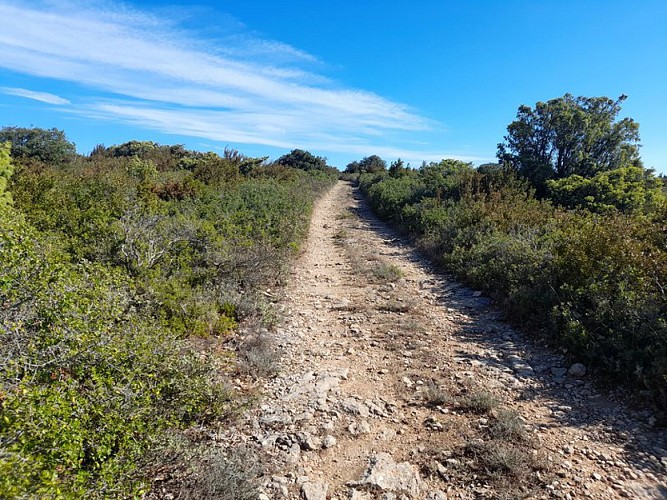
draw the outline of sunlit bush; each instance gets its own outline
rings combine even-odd
[[[202,352],[204,342],[227,337],[247,318],[261,325],[275,320],[262,292],[282,281],[288,258],[295,253],[307,229],[313,200],[336,180],[332,171],[308,173],[283,167],[275,170],[262,166],[265,159],[253,159],[228,150],[222,158],[153,143],[133,141],[117,147],[98,146],[90,158],[78,157],[67,163],[49,164],[28,156],[14,163],[16,172],[7,184],[11,169],[0,164],[1,196],[11,192],[14,203],[0,203],[0,486],[0,498],[139,497],[149,484],[143,459],[167,433],[223,421],[234,404],[212,352]]]
[[[409,176],[397,179],[379,175],[361,175],[360,187],[378,214],[414,236],[421,249],[477,288],[485,291],[506,309],[509,319],[546,334],[555,342],[567,347],[578,359],[583,359],[616,381],[626,382],[650,389],[659,400],[667,401],[667,245],[664,204],[655,190],[641,191],[626,175],[616,184],[615,172],[606,172],[604,179],[592,180],[606,186],[607,198],[599,193],[592,211],[569,212],[555,208],[548,200],[538,202],[524,182],[498,167],[483,173],[464,168],[446,169],[443,163],[411,172]],[[551,184],[563,196],[569,185],[566,178],[561,184]],[[587,204],[574,201],[570,206]],[[599,204],[610,203],[606,209]]]

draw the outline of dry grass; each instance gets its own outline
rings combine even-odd
[[[370,268],[371,273],[373,277],[379,280],[386,282],[394,282],[401,278],[403,274],[402,270],[397,266],[389,263],[383,262],[379,262]]]
[[[350,236],[350,234],[348,230],[344,228],[340,228],[335,232],[333,237],[336,243],[341,244],[345,243],[345,239],[346,241]]]
[[[182,486],[179,497],[191,499],[248,500],[253,500],[257,498],[258,479],[264,471],[255,456],[245,448],[236,448],[224,454],[220,451],[214,452],[208,457],[205,465],[199,467],[195,475]]]
[[[258,333],[250,335],[240,344],[238,354],[238,366],[240,372],[255,378],[266,377],[274,377],[279,371],[279,363],[281,355],[280,351],[271,337],[265,334]]]
[[[359,217],[358,213],[353,209],[349,208],[337,214],[336,215],[336,219],[339,220],[358,219]]]
[[[485,390],[478,390],[467,395],[460,399],[459,402],[460,407],[466,410],[481,414],[488,413],[499,405],[501,401],[497,396],[492,393]]]
[[[401,322],[400,326],[407,332],[417,333],[421,333],[425,331],[427,327],[423,323],[413,318],[408,318]]]
[[[439,385],[433,381],[429,381],[422,389],[422,396],[427,406],[434,407],[442,405],[451,402],[451,398],[447,392]]]
[[[489,430],[490,434],[493,438],[508,441],[513,441],[520,440],[525,437],[525,428],[520,415],[516,410],[510,409],[505,409],[498,411],[494,423]]]
[[[508,475],[515,477],[523,477],[529,474],[532,469],[532,461],[529,455],[521,449],[505,443],[496,441],[488,442],[474,442],[466,444],[464,452],[466,456],[472,456],[474,460],[474,466],[493,477],[500,477]]]
[[[417,301],[413,299],[407,299],[391,298],[379,307],[380,310],[392,312],[405,313],[410,311],[414,309],[417,305]]]
[[[499,474],[509,474],[513,476],[523,476],[529,473],[530,467],[530,461],[528,455],[522,450],[515,447],[494,443],[487,448],[484,455],[481,457],[483,465],[492,473]]]

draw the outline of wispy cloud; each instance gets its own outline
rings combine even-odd
[[[387,137],[428,130],[433,124],[406,105],[389,100],[368,91],[341,87],[310,68],[321,66],[316,57],[283,43],[241,33],[227,33],[224,45],[201,33],[188,31],[161,18],[159,13],[149,13],[133,9],[124,4],[102,3],[52,2],[16,2],[0,0],[0,18],[6,20],[0,33],[0,66],[19,73],[69,82],[87,87],[88,98],[75,100],[69,111],[91,117],[127,123],[164,132],[234,143],[246,143],[289,148],[300,147],[333,152],[392,150],[399,151],[400,147],[386,148]],[[3,89],[8,93],[55,104],[70,104],[67,100],[51,94],[20,89]],[[428,157],[437,155],[422,151]],[[90,98],[90,90],[98,93]]]
[[[54,105],[63,105],[72,104],[69,100],[51,93],[32,91],[27,89],[2,87],[0,88],[0,92],[9,95],[17,96],[35,100]]]

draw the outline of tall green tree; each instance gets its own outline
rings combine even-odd
[[[408,173],[408,169],[402,159],[398,158],[398,159],[390,164],[389,171],[389,176],[394,177],[402,177]]]
[[[3,127],[0,131],[0,142],[10,141],[11,145],[11,155],[14,160],[19,160],[27,158],[36,159],[49,164],[61,165],[73,159],[76,155],[76,148],[74,144],[67,139],[64,132],[55,128],[50,129],[32,128],[8,127]]]
[[[359,171],[362,173],[366,173],[373,174],[378,172],[382,172],[387,170],[387,162],[385,161],[377,155],[372,155],[370,156],[364,156],[359,163]]]
[[[375,173],[387,170],[387,165],[385,160],[380,157],[376,155],[370,155],[372,156],[364,157],[359,163],[359,168],[360,172],[365,173]]]
[[[574,97],[570,93],[561,97],[544,102],[538,102],[534,108],[524,105],[519,107],[516,120],[507,127],[508,134],[504,138],[504,142],[498,145],[498,158],[512,167],[532,182],[540,192],[544,193],[545,182],[550,179],[561,179],[575,174],[588,179],[598,173],[627,166],[640,166],[638,124],[630,118],[617,119],[622,103],[627,97],[623,95],[616,100],[605,97]]]
[[[348,163],[344,171],[346,173],[360,173],[360,168],[359,161],[355,161]]]
[[[315,156],[309,152],[298,149],[294,149],[289,153],[280,157],[276,162],[276,163],[280,165],[299,169],[307,171],[318,170],[325,170],[329,167],[326,162],[326,158]]]
[[[377,155],[371,155],[360,160],[349,163],[346,167],[345,172],[348,173],[376,173],[386,171],[387,167],[386,161]],[[395,168],[404,169],[403,160],[398,159],[395,163]]]

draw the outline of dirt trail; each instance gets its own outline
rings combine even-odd
[[[349,185],[341,182],[317,204],[303,256],[297,262],[282,306],[285,322],[275,335],[285,354],[280,375],[264,384],[262,404],[249,415],[245,437],[270,457],[274,473],[264,480],[262,498],[305,498],[309,500],[384,498],[616,498],[667,498],[667,454],[664,436],[651,427],[651,414],[632,412],[596,392],[585,374],[570,372],[563,358],[533,341],[529,342],[502,321],[484,297],[434,272],[415,252],[372,215]]]

